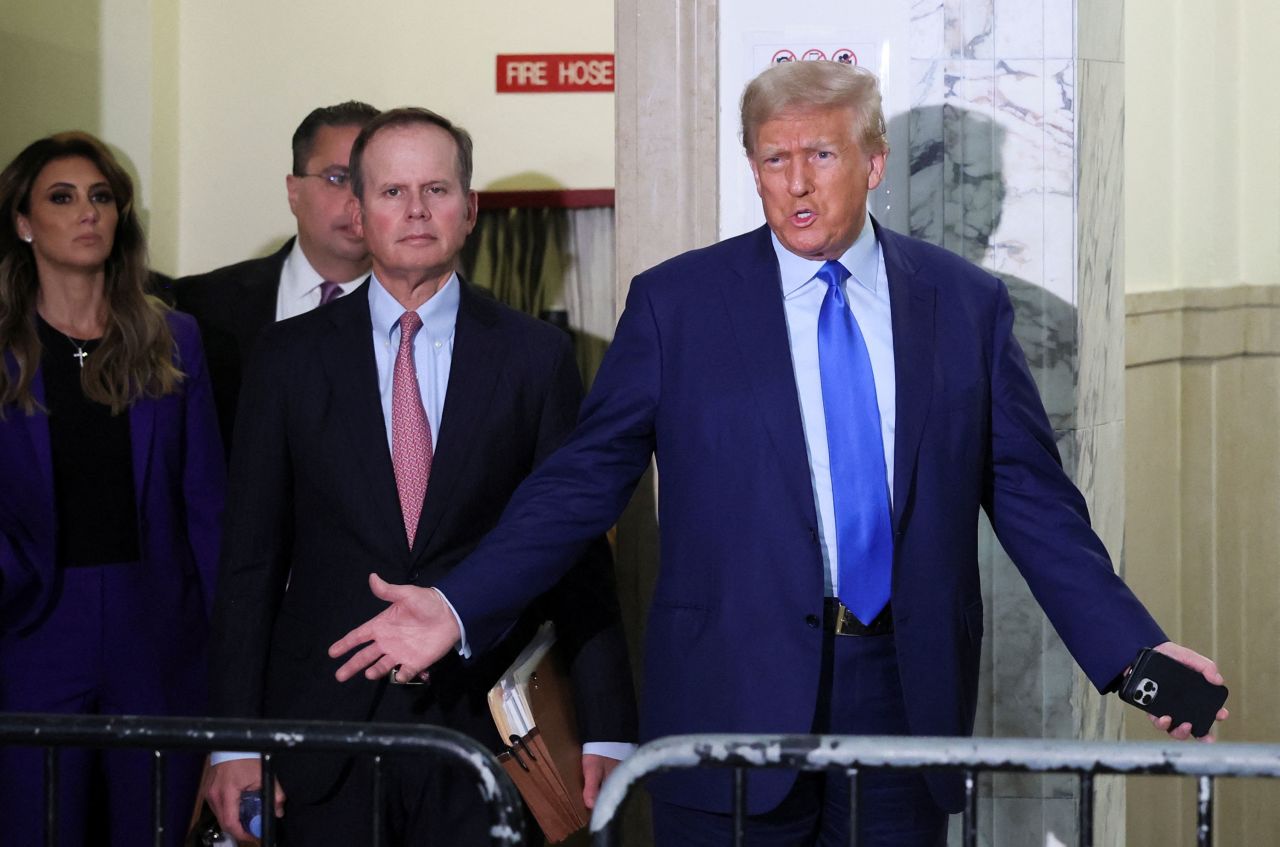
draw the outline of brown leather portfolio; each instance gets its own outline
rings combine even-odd
[[[489,704],[497,727],[508,747],[498,758],[530,808],[549,842],[558,843],[585,826],[590,818],[582,799],[584,783],[581,761],[581,750],[569,681],[553,647],[554,634],[545,627],[489,694]]]

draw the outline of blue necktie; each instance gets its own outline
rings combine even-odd
[[[893,553],[888,494],[880,417],[872,368],[867,346],[847,302],[842,285],[851,273],[835,260],[827,261],[815,276],[829,286],[820,309],[818,325],[818,350],[835,513],[840,599],[861,622],[868,625],[889,602]]]

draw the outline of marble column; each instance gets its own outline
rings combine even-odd
[[[620,315],[632,276],[670,256],[715,241],[717,229],[716,80],[718,0],[616,0],[616,181],[615,185],[616,243],[616,306]],[[638,683],[645,618],[658,566],[657,488],[652,468],[641,481],[617,526],[615,551],[618,592]],[[647,805],[633,798],[624,814],[623,827],[626,844],[652,844]]]
[[[632,276],[673,255],[710,243],[716,239],[717,179],[716,118],[717,3],[713,0],[618,0],[616,10],[616,302],[620,315]],[[617,549],[619,591],[637,665],[647,603],[657,566],[656,486],[651,472],[642,482],[618,526]]]

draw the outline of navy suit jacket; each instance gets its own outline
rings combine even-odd
[[[179,278],[163,288],[175,308],[195,316],[199,324],[209,369],[223,442],[230,452],[236,410],[245,367],[257,338],[265,328],[275,322],[278,291],[283,267],[296,239],[290,237],[279,250],[268,256],[244,261],[200,274]]]
[[[658,462],[661,563],[646,630],[641,738],[693,732],[809,733],[819,684],[824,586],[814,498],[788,339],[778,267],[767,228],[678,256],[635,277],[613,341],[572,436],[518,491],[498,528],[470,559],[437,583],[459,612],[473,647],[484,648],[527,599],[557,574],[578,542],[616,519],[653,454]],[[1054,435],[1013,332],[1013,310],[1002,282],[951,253],[878,227],[890,288],[897,393],[893,522],[895,546],[892,598],[898,658],[910,731],[918,735],[968,736],[974,724],[983,622],[978,565],[978,511],[985,509],[1001,541],[1076,660],[1099,689],[1110,685],[1140,648],[1166,640],[1159,628],[1115,573],[1089,523],[1084,500],[1062,470]],[[676,774],[655,782],[654,794],[674,802],[723,812],[730,805],[727,776]],[[768,771],[750,779],[749,809],[753,814],[776,806],[795,777]],[[943,809],[959,810],[963,793],[957,774],[930,775],[932,792]],[[498,567],[509,576],[498,585],[477,575]]]
[[[185,377],[178,391],[159,398],[142,397],[128,408],[143,579],[153,612],[144,623],[161,649],[164,678],[205,690],[205,652],[218,562],[225,489],[225,462],[218,435],[211,389],[195,321],[187,315],[171,312],[167,318],[177,346],[177,362]],[[0,529],[0,632],[18,632],[34,623],[49,606],[56,582],[56,522],[48,416],[41,411],[31,415],[9,406],[0,427]],[[191,714],[204,711],[203,694],[170,692]],[[37,401],[44,402],[43,376],[38,372],[32,386]]]
[[[562,441],[574,424],[582,388],[567,333],[509,308],[462,282],[452,361],[440,431],[434,434],[434,459],[414,545],[408,548],[379,394],[367,282],[348,296],[265,330],[242,389],[231,468],[231,495],[212,647],[212,698],[215,715],[361,721],[373,719],[385,681],[336,681],[327,646],[386,606],[368,590],[367,576],[374,571],[391,583],[432,584],[468,554],[496,521],[519,482]],[[452,655],[433,670],[424,720],[452,727],[497,747],[499,742],[485,696],[540,622],[550,616],[569,651],[582,741],[634,741],[635,704],[606,543],[594,540],[597,562],[578,567],[508,637],[502,648],[468,664]],[[291,798],[309,803],[335,785],[346,757],[282,753],[278,758],[281,781]]]

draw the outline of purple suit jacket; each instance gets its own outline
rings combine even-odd
[[[149,607],[155,611],[145,623],[147,634],[162,644],[162,663],[177,671],[194,658],[203,663],[216,574],[225,494],[225,466],[207,371],[195,321],[185,314],[172,313],[167,317],[177,345],[179,366],[186,376],[179,391],[160,398],[142,398],[130,406],[129,415],[141,556]],[[20,632],[38,620],[54,597],[56,526],[48,416],[41,412],[30,415],[9,406],[0,422],[0,543],[0,633]],[[37,400],[44,402],[43,376],[38,372],[32,386]],[[12,358],[5,362],[14,371]]]

